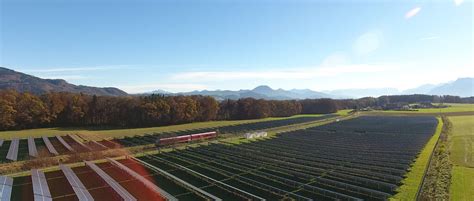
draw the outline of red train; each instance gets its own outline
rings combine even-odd
[[[217,132],[213,131],[214,132],[208,132],[195,134],[178,136],[174,137],[161,138],[156,141],[156,145],[159,146],[163,146],[180,143],[184,143],[194,141],[207,139],[216,138],[217,136]]]

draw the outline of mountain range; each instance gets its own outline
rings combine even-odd
[[[124,96],[129,94],[117,88],[110,87],[104,88],[76,85],[71,84],[61,79],[44,79],[33,76],[12,70],[0,66],[0,89],[12,89],[21,92],[30,92],[36,94],[43,94],[49,92],[62,92],[81,93],[93,95],[108,96]]]
[[[214,97],[219,100],[246,98],[267,99],[278,100],[331,98],[335,99],[348,98],[357,98],[370,96],[375,97],[383,95],[420,94],[437,95],[452,95],[464,97],[469,97],[474,96],[474,78],[460,78],[451,82],[440,84],[427,84],[411,89],[400,91],[394,88],[379,88],[357,89],[342,89],[320,92],[307,89],[293,89],[289,90],[279,89],[272,89],[271,87],[263,85],[253,89],[229,90],[207,90],[187,92],[173,93],[162,90],[157,90],[146,94],[187,95],[205,95]],[[21,92],[30,92],[36,94],[41,94],[49,92],[62,92],[81,93],[94,95],[115,96],[125,96],[129,94],[117,88],[109,87],[103,88],[71,84],[61,79],[44,79],[19,72],[2,67],[0,67],[0,89],[12,89]]]
[[[416,94],[439,95],[451,95],[463,97],[469,97],[474,96],[474,78],[460,78],[451,82],[436,85],[430,84],[422,85],[418,87],[401,91],[394,88],[377,88],[355,89],[342,89],[320,92],[307,89],[293,89],[289,90],[279,89],[273,89],[268,86],[263,85],[249,90],[239,90],[235,91],[229,90],[215,90],[213,91],[207,90],[177,93],[166,92],[162,90],[151,92],[154,93],[173,95],[205,95],[212,96],[219,100],[230,99],[248,98],[246,97],[278,100],[301,99],[327,98],[340,99],[347,98],[376,97],[384,95],[401,95]]]
[[[166,93],[169,95],[205,95],[212,96],[219,100],[232,99],[246,98],[267,99],[278,100],[301,99],[306,99],[329,98],[327,97],[334,98],[332,95],[306,89],[294,89],[290,90],[278,89],[273,89],[268,86],[262,85],[250,90],[239,90],[235,91],[229,90],[218,90],[212,91],[206,90],[200,91],[196,91],[181,93]]]

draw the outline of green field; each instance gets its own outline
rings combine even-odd
[[[450,150],[451,154],[450,157],[453,164],[450,192],[451,200],[469,201],[474,200],[474,151],[474,116],[455,116],[449,118],[453,125],[452,133],[450,136]]]
[[[402,181],[402,185],[397,189],[397,194],[393,196],[390,200],[399,200],[403,201],[408,200],[415,200],[417,192],[419,188],[426,168],[429,161],[430,156],[434,149],[437,141],[440,135],[442,130],[443,124],[440,118],[437,118],[439,122],[434,135],[428,142],[425,146],[413,165],[410,169],[406,176],[406,178]]]
[[[114,137],[132,136],[137,135],[142,135],[146,133],[161,132],[173,131],[191,129],[210,127],[224,126],[236,124],[265,121],[308,116],[322,116],[320,115],[296,115],[291,117],[275,118],[271,118],[248,120],[219,121],[201,122],[184,124],[178,125],[155,127],[143,128],[121,129],[106,129],[102,130],[90,128],[47,128],[33,129],[14,131],[4,131],[0,132],[0,139],[22,138],[26,138],[30,136],[38,137],[43,136],[68,135],[66,134],[77,134],[93,136],[100,136],[105,138]],[[344,111],[338,112],[341,114],[348,113],[345,109]]]
[[[390,113],[411,114],[437,114],[458,113],[471,113],[471,111],[474,115],[474,104],[446,104],[444,105],[449,105],[449,107],[443,108],[433,108],[421,109],[417,109],[417,111],[404,111],[390,110],[386,110],[382,111],[382,110],[373,111],[373,113],[380,113],[378,112],[385,113]]]
[[[450,137],[450,143],[451,159],[453,164],[461,166],[470,167],[474,167],[474,158],[473,154],[474,146],[474,116],[454,116],[449,118],[453,125],[452,135]]]

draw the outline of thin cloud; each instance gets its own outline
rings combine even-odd
[[[366,55],[371,53],[379,49],[382,44],[383,39],[383,35],[382,31],[378,30],[373,30],[365,33],[358,37],[356,41],[354,42],[353,47],[354,52],[358,55]]]
[[[88,77],[80,75],[56,75],[54,76],[41,76],[42,78],[47,79],[58,79],[69,80],[67,81],[72,80],[84,80],[89,79],[92,77]]]
[[[266,80],[279,80],[283,79],[287,80],[300,79],[311,79],[323,77],[330,77],[342,74],[355,73],[366,73],[388,71],[394,68],[388,65],[355,64],[354,65],[350,65],[326,67],[311,67],[295,69],[290,69],[266,71],[211,71],[193,72],[179,73],[171,76],[171,80],[203,81],[211,81],[234,80],[247,80],[251,79]]]
[[[85,67],[81,67],[61,68],[54,68],[34,69],[28,69],[22,70],[23,72],[32,73],[47,73],[66,72],[70,72],[89,71],[95,71],[110,70],[125,69],[131,67],[128,65],[115,65],[111,66],[103,66]]]
[[[465,1],[463,0],[454,0],[454,4],[457,6],[459,6]]]
[[[415,16],[421,11],[421,7],[416,7],[408,11],[405,15],[405,19],[409,19]]]
[[[134,85],[118,86],[118,87],[123,90],[129,93],[141,93],[150,92],[158,89],[173,92],[185,92],[199,90],[203,90],[208,89],[208,86],[201,84],[178,83],[151,83],[149,84]]]

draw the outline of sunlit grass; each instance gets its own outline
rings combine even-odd
[[[410,114],[438,114],[451,113],[470,112],[474,112],[474,104],[446,104],[444,105],[449,105],[449,107],[443,108],[428,108],[416,109],[416,111],[405,111],[387,110],[383,110],[385,111],[379,110],[373,112],[393,113]]]
[[[449,118],[453,125],[452,133],[449,137],[450,145],[450,150],[451,154],[450,157],[452,162],[456,165],[464,166],[469,167],[474,167],[474,155],[473,157],[474,151],[474,115],[469,116],[454,116]]]
[[[470,201],[474,200],[474,168],[463,167],[459,166],[454,166],[452,170],[452,174],[450,190],[450,198],[451,200],[462,201]]]
[[[469,116],[459,116],[449,117],[449,118],[453,125],[453,129],[449,137],[450,147],[450,158],[453,164],[450,191],[450,196],[451,200],[469,201],[474,200],[474,151],[474,115]]]

